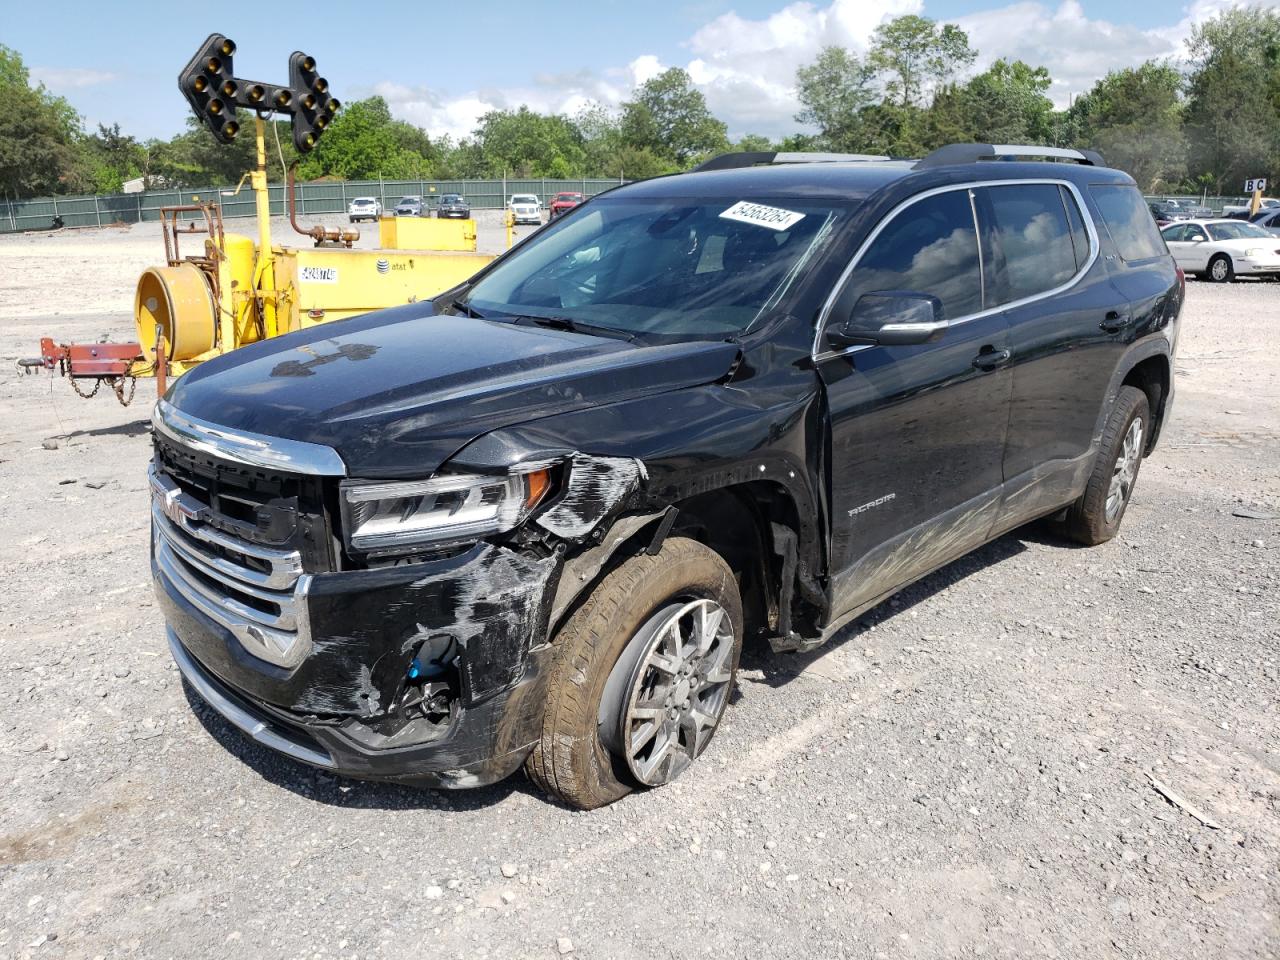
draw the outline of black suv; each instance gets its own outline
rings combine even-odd
[[[153,569],[173,655],[190,687],[250,737],[291,757],[344,775],[455,787],[489,784],[523,766],[538,785],[572,805],[591,808],[675,778],[703,752],[724,717],[744,640],[765,640],[778,650],[810,649],[904,586],[1025,522],[1054,516],[1071,538],[1096,545],[1118,532],[1142,459],[1152,451],[1172,398],[1171,368],[1184,284],[1133,181],[1088,152],[956,144],[917,162],[827,155],[738,154],[710,161],[696,171],[615,188],[556,220],[463,285],[436,298],[264,341],[203,364],[177,381],[154,413]]]
[[[451,218],[468,219],[472,216],[470,206],[460,194],[445,194],[440,197],[436,212],[437,218]]]

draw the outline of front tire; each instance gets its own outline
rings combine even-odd
[[[1135,485],[1150,431],[1150,412],[1147,394],[1134,386],[1122,386],[1103,433],[1103,440],[1084,494],[1068,510],[1065,525],[1067,535],[1078,542],[1092,546],[1111,540],[1118,532]]]
[[[696,541],[671,536],[656,556],[634,556],[607,575],[557,634],[541,737],[524,765],[527,773],[540,788],[572,807],[588,810],[615,802],[639,785],[660,786],[681,774],[705,750],[719,726],[734,686],[743,637],[742,603],[734,574],[721,556]]]
[[[1234,268],[1230,257],[1225,254],[1217,254],[1209,261],[1207,277],[1213,282],[1222,283],[1231,282],[1234,278]]]

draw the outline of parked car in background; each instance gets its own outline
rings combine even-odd
[[[1280,209],[1271,209],[1262,211],[1251,220],[1253,224],[1263,229],[1276,236],[1280,236]]]
[[[1158,225],[1163,226],[1171,222],[1190,218],[1191,214],[1176,201],[1152,201],[1147,204]]]
[[[1225,218],[1209,220],[1192,220],[1168,225],[1161,232],[1169,249],[1178,265],[1187,273],[1216,282],[1228,282],[1239,276],[1280,276],[1280,239],[1258,225]]]
[[[456,194],[441,194],[436,211],[437,218],[452,218],[467,219],[471,217],[471,210],[469,205],[461,195]]]
[[[1247,203],[1243,205],[1225,205],[1222,211],[1222,218],[1234,218],[1243,213],[1247,220],[1252,214],[1251,204]],[[1265,197],[1260,200],[1259,212],[1265,210],[1280,209],[1280,200],[1273,198]]]
[[[409,217],[414,216],[429,216],[429,209],[420,196],[403,196],[394,208],[395,216]]]
[[[362,220],[375,220],[382,214],[382,207],[380,202],[377,198],[369,197],[358,197],[351,200],[348,207],[349,221],[353,223]]]
[[[513,213],[515,224],[529,223],[540,224],[542,219],[542,207],[541,202],[535,194],[516,194],[511,196],[507,208]]]
[[[549,205],[549,219],[554,219],[579,205],[585,201],[584,194],[576,192],[563,192],[554,194]]]

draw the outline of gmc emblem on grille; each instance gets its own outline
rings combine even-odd
[[[186,494],[175,484],[152,467],[150,485],[153,501],[168,518],[180,527],[189,521],[196,522],[203,518],[205,508],[203,504]]]

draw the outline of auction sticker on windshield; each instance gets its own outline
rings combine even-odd
[[[805,214],[747,201],[740,201],[720,214],[721,218],[752,224],[779,231],[786,230],[804,218]]]

